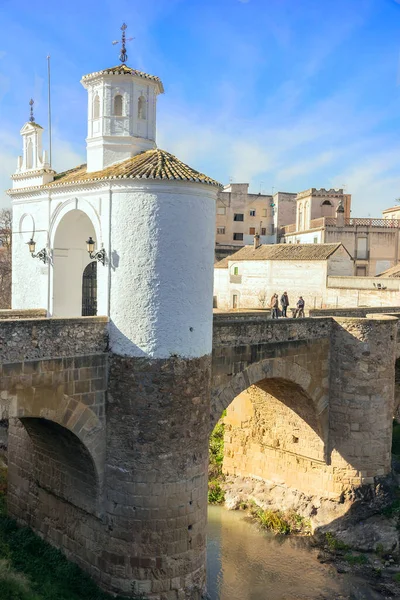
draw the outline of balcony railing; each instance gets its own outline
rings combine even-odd
[[[379,227],[396,228],[400,228],[400,219],[391,219],[369,218],[352,218],[344,220],[344,226],[356,226]]]
[[[368,218],[348,218],[344,220],[344,227],[379,227],[400,229],[400,219],[390,219]],[[327,227],[337,227],[337,219],[334,217],[319,217],[321,218],[314,219],[310,221],[310,226],[298,231],[296,224],[292,224],[281,227],[279,231],[280,236],[282,236],[293,233],[301,233],[305,231]]]

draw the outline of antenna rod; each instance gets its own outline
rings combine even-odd
[[[48,76],[48,119],[49,141],[49,160],[50,168],[52,165],[52,140],[51,117],[51,80],[50,59],[50,55],[47,56]]]

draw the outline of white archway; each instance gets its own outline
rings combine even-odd
[[[87,252],[86,241],[90,235],[96,240],[96,233],[92,222],[85,212],[78,209],[73,209],[64,214],[59,222],[54,234],[53,247],[53,257],[52,316],[59,317],[77,317],[82,315],[82,278],[85,268],[92,260]]]

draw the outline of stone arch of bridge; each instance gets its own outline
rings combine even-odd
[[[10,424],[10,433],[14,430],[35,454],[36,463],[43,465],[43,477],[38,475],[37,479],[46,478],[46,472],[52,471],[54,476],[47,479],[43,487],[63,498],[88,512],[96,514],[102,511],[100,506],[104,480],[104,470],[106,443],[103,423],[91,409],[79,400],[51,390],[41,389],[35,394],[34,388],[19,386],[16,390],[2,392],[3,416],[8,417]],[[29,441],[19,427],[19,421],[29,438]],[[8,403],[8,409],[4,408]]]
[[[226,409],[223,470],[226,476],[236,476],[282,485],[312,495],[333,492],[333,475],[329,454],[328,382],[317,376],[317,369],[308,369],[305,355],[301,357],[283,357],[266,359],[250,365],[241,372],[231,376],[228,382],[213,391],[212,412],[212,428]]]
[[[317,421],[317,432],[324,441],[326,458],[328,459],[327,453],[329,432],[328,410],[329,396],[328,382],[323,379],[318,368],[313,373],[307,366],[307,355],[302,356],[269,358],[249,365],[242,371],[231,376],[227,382],[220,385],[212,390],[211,419],[211,431],[221,415],[238,395],[254,385],[260,385],[272,395],[277,394],[282,402],[285,402],[285,393],[296,390],[307,397],[310,405],[315,413]]]

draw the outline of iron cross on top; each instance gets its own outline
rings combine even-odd
[[[128,56],[126,50],[126,42],[132,41],[134,37],[126,38],[126,32],[127,26],[124,22],[121,27],[122,35],[121,42],[117,40],[113,41],[112,44],[115,45],[121,43],[121,51],[119,57],[121,63],[126,63],[128,58]]]

